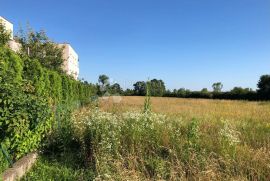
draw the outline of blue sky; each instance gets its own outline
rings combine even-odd
[[[19,1],[9,0],[0,0],[0,15],[14,23],[15,32],[19,27],[19,23],[24,27],[28,21],[35,30],[45,29],[50,37],[57,42],[69,42],[80,56],[80,77],[92,82],[97,82],[98,75],[105,73],[115,81],[121,84],[124,88],[131,87],[135,81],[153,78],[163,79],[169,89],[185,87],[194,90],[200,90],[205,87],[210,89],[213,82],[221,81],[224,85],[224,89],[228,90],[236,86],[256,88],[257,82],[261,74],[270,74],[270,0],[133,0],[96,0],[86,1],[74,0],[62,1],[48,0],[44,1],[24,0]]]

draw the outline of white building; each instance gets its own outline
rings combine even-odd
[[[13,34],[13,24],[9,22],[9,21],[4,18],[0,16],[0,23],[3,24],[7,32],[8,31],[10,34],[10,39],[8,43],[9,47],[14,51],[16,52],[20,51],[21,45],[14,40],[13,37],[14,37]]]
[[[13,39],[13,24],[9,22],[9,21],[4,18],[0,16],[0,23],[3,24],[7,32],[8,31],[11,35],[10,39]]]
[[[79,59],[78,55],[75,51],[71,46],[71,45],[67,43],[62,43],[64,44],[58,44],[59,47],[63,48],[63,57],[64,61],[63,65],[63,69],[67,74],[72,76],[73,78],[77,80],[78,79],[79,71]]]

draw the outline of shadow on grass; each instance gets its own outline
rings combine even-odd
[[[74,149],[73,150],[69,150],[61,153],[56,154],[52,152],[45,152],[41,154],[37,162],[30,172],[26,174],[27,175],[22,178],[23,181],[42,181],[53,180],[57,181],[61,180],[70,181],[76,180],[81,181],[87,180],[85,181],[92,180],[95,178],[95,174],[93,170],[91,168],[87,168],[84,164],[79,153],[79,152]]]

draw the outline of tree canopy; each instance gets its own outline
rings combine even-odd
[[[21,54],[27,56],[32,59],[36,59],[45,67],[51,70],[55,70],[59,72],[63,72],[62,65],[64,61],[63,56],[63,47],[59,47],[56,43],[49,39],[44,30],[41,30],[37,32],[30,28],[29,27],[25,33],[25,31],[21,29],[19,33],[15,38],[22,46],[21,50]]]
[[[270,99],[270,75],[262,75],[260,78],[259,82],[258,83],[258,92],[260,96],[261,97],[266,99]]]
[[[222,91],[223,85],[221,82],[216,82],[218,83],[214,83],[212,86],[213,90],[213,92],[218,93]]]
[[[109,84],[109,77],[108,76],[103,74],[104,75],[100,75],[98,79],[98,82],[102,84],[102,85],[107,84]]]

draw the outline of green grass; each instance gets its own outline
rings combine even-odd
[[[34,167],[31,170],[25,177],[20,180],[25,181],[54,181],[52,180],[59,181],[72,181],[89,180],[93,180],[94,176],[94,171],[89,168],[84,168],[80,167],[80,164],[78,164],[78,160],[75,159],[73,154],[68,153],[64,153],[66,154],[56,156],[41,155],[38,160]]]

